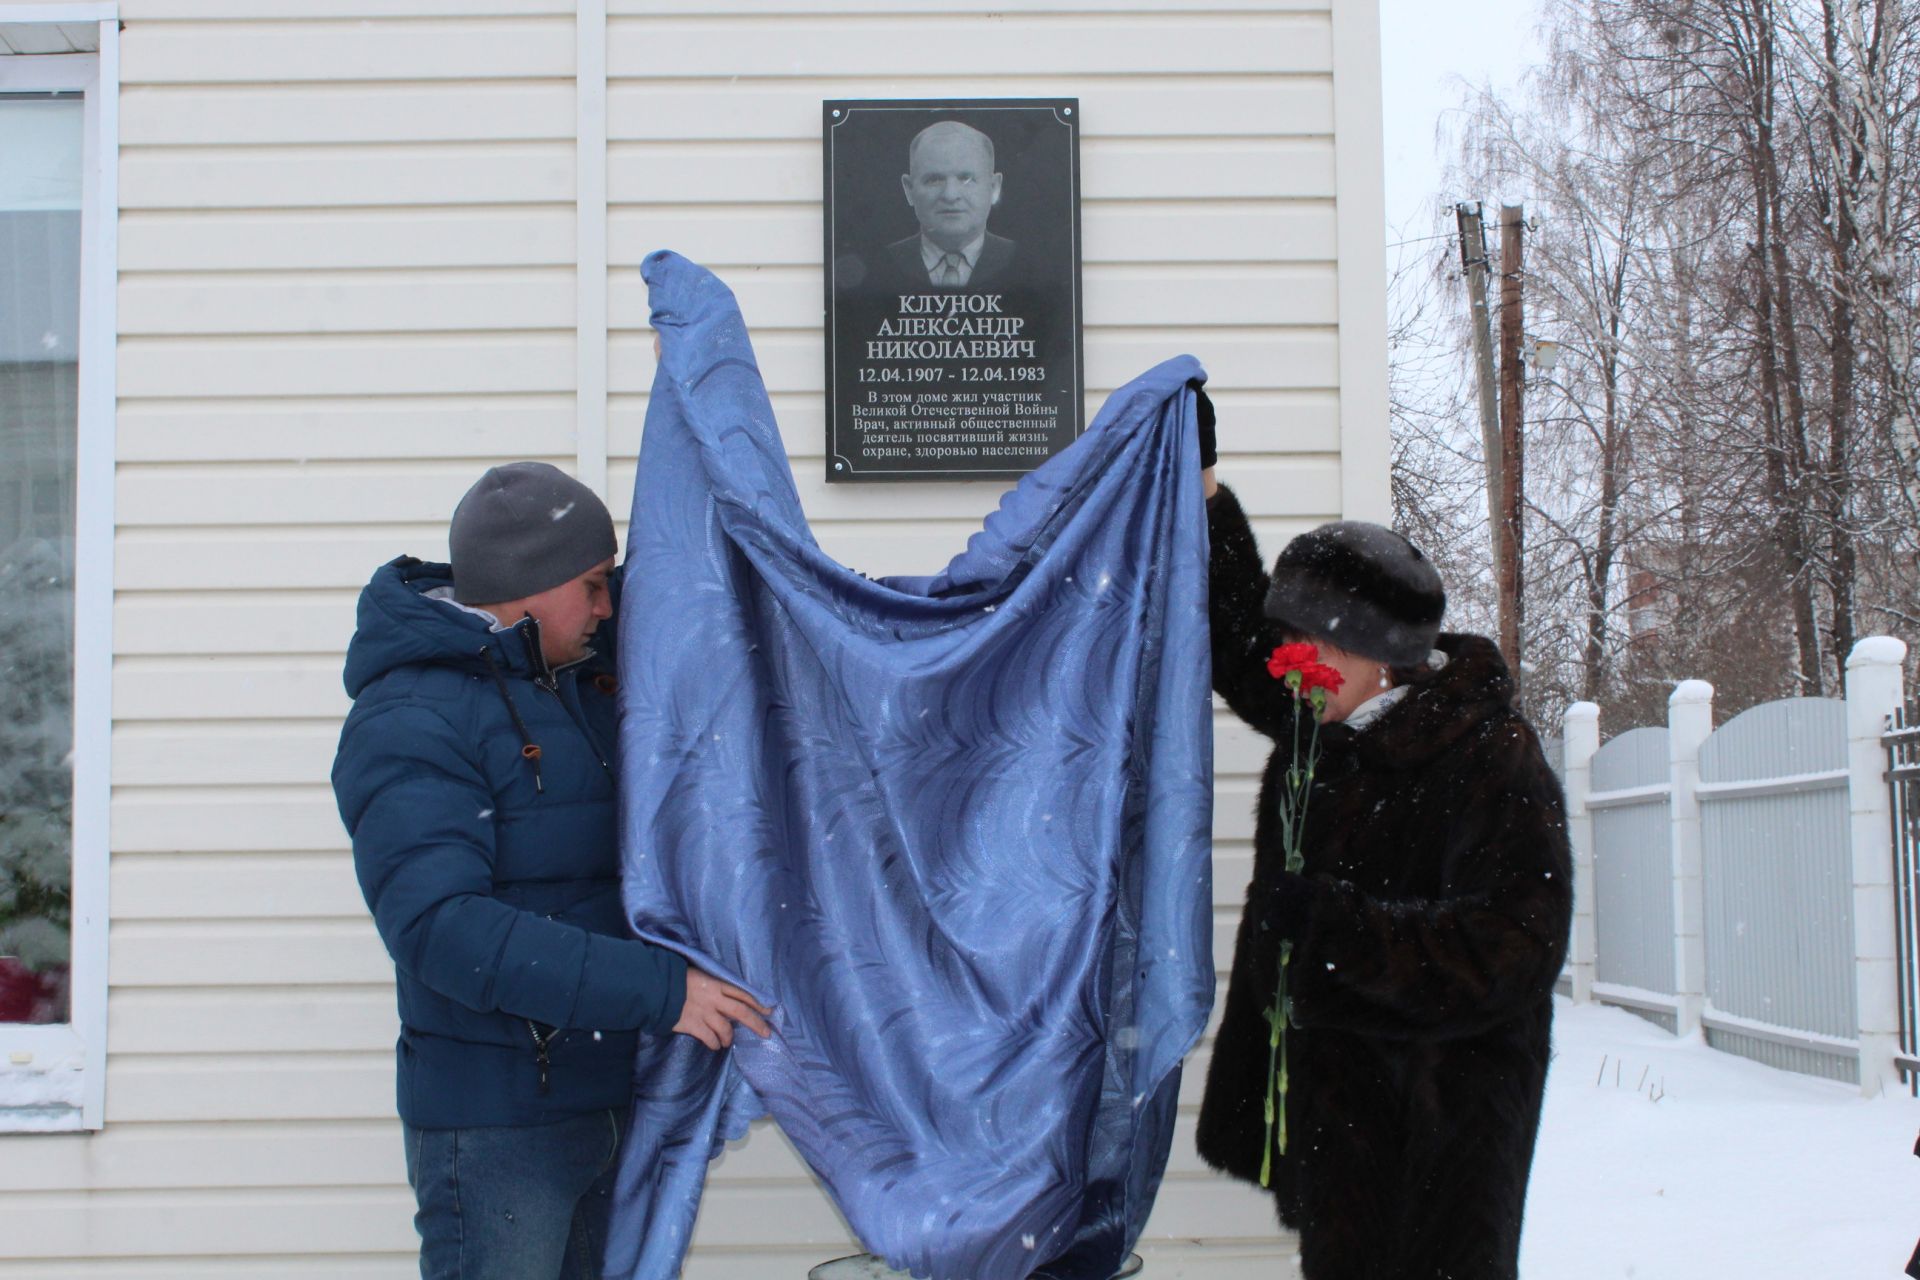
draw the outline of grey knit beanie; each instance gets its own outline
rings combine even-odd
[[[605,504],[588,487],[550,464],[523,460],[490,468],[466,493],[453,514],[449,534],[455,599],[468,605],[519,600],[567,582],[617,554],[614,525]]]
[[[1438,572],[1416,546],[1393,529],[1367,522],[1341,521],[1322,525],[1293,539],[1277,558],[1264,606],[1265,614],[1293,631],[1359,655],[1397,666],[1417,666],[1426,660],[1437,638],[1447,599]]]

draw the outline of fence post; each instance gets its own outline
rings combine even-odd
[[[1902,669],[1907,647],[1897,638],[1878,636],[1859,640],[1848,656],[1846,690],[1856,992],[1859,1028],[1859,1072],[1862,1095],[1875,1096],[1899,1082],[1895,1061],[1899,1036],[1894,885],[1890,788],[1886,776],[1887,754],[1882,740],[1891,713],[1903,703]]]
[[[1599,708],[1593,702],[1583,701],[1568,705],[1563,720],[1563,773],[1566,796],[1568,832],[1573,855],[1573,892],[1574,914],[1570,942],[1571,996],[1575,1003],[1587,1003],[1591,998],[1596,962],[1596,936],[1592,817],[1586,801],[1592,790],[1592,760],[1599,747]]]
[[[1689,1036],[1700,1028],[1706,990],[1705,977],[1703,855],[1699,801],[1696,790],[1699,779],[1699,753],[1712,731],[1713,685],[1701,680],[1680,681],[1670,697],[1668,710],[1670,783],[1672,900],[1674,929],[1674,992],[1676,999],[1676,1035]]]

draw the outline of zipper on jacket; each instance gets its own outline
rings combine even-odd
[[[557,693],[558,687],[557,675],[546,660],[542,646],[539,620],[530,615],[514,628],[520,630],[534,674],[533,678],[536,685]]]
[[[541,1025],[531,1020],[526,1021],[537,1050],[538,1088],[540,1096],[547,1096],[550,1092],[550,1063],[549,1048],[557,1029],[548,1027],[543,1030]]]

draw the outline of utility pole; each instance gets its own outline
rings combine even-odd
[[[1524,690],[1522,665],[1523,605],[1523,570],[1524,456],[1523,451],[1524,373],[1521,356],[1524,327],[1523,302],[1524,216],[1520,204],[1502,207],[1500,370],[1501,513],[1505,526],[1495,559],[1500,605],[1500,646],[1514,681],[1517,701]]]
[[[1462,268],[1469,294],[1471,335],[1483,443],[1491,559],[1496,568],[1504,562],[1503,548],[1506,526],[1501,509],[1503,493],[1502,472],[1503,454],[1487,283],[1489,266],[1480,204],[1463,202],[1456,205]],[[1504,648],[1506,596],[1500,595],[1503,644]]]

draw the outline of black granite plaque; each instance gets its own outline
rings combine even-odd
[[[1007,478],[1026,473],[1070,443],[1083,428],[1077,98],[833,101],[823,103],[826,295],[827,479],[831,481]]]

